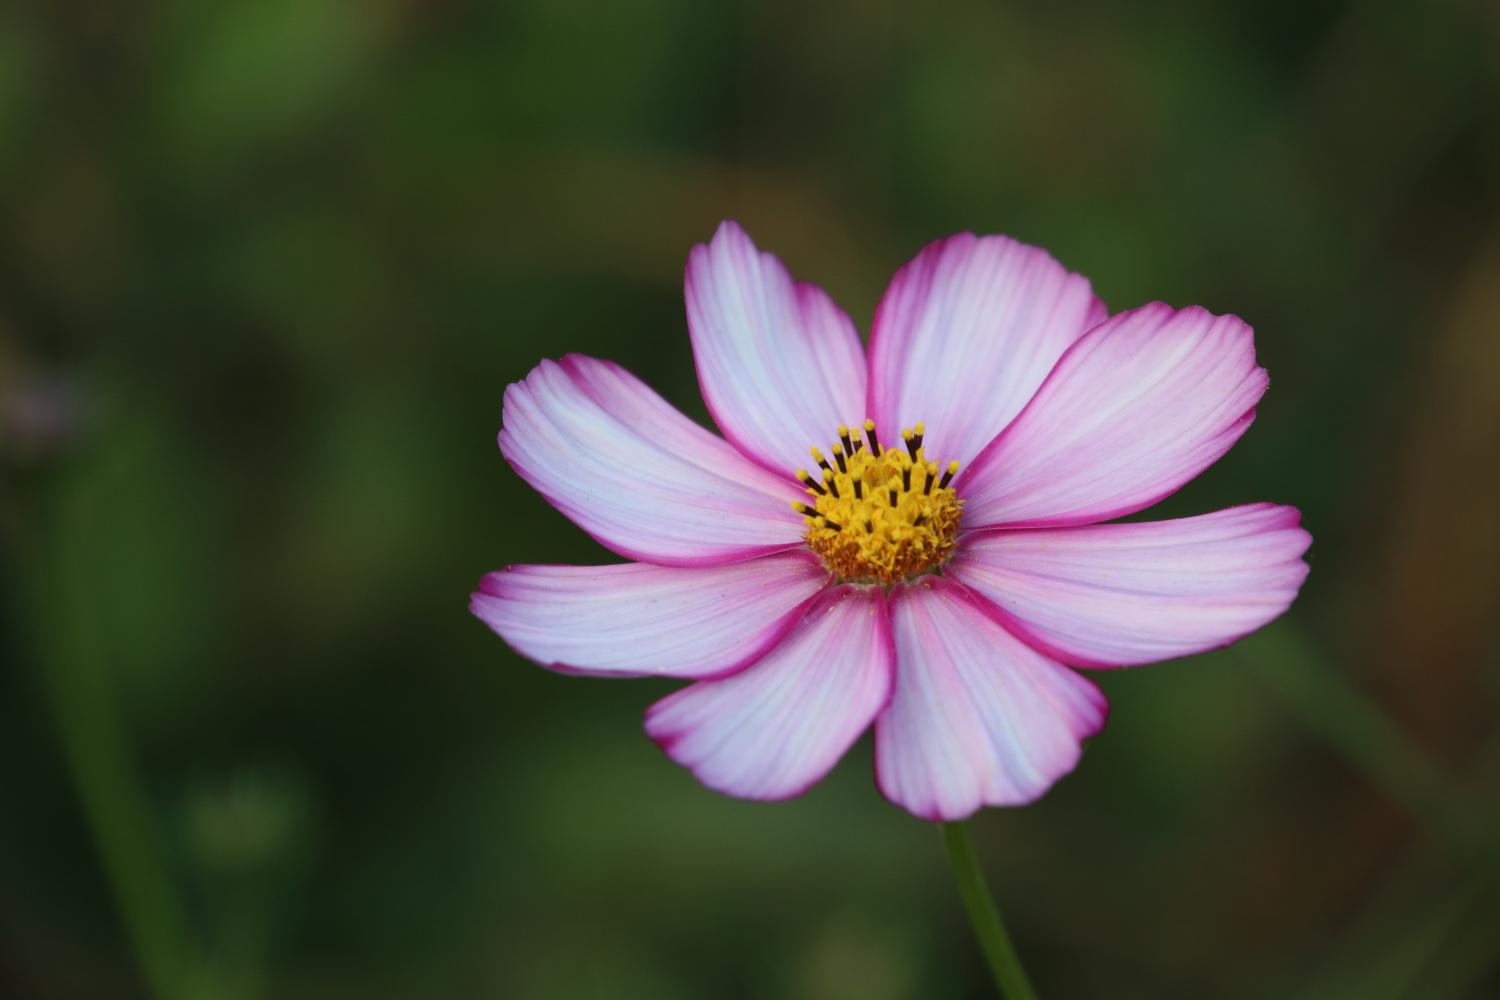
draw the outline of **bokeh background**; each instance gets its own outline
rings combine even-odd
[[[982,859],[1044,998],[1443,1000],[1500,996],[1500,729],[1500,12],[1472,0],[933,0],[12,0],[0,7],[0,992],[16,998],[686,1000],[981,998],[993,995],[948,876],[938,833],[878,797],[866,743],[801,801],[741,804],[701,789],[641,734],[640,712],[673,685],[555,677],[513,655],[464,609],[479,575],[509,563],[615,561],[525,487],[496,452],[503,389],[541,359],[577,350],[618,360],[700,420],[679,284],[687,250],[732,216],[866,327],[888,276],[926,242],[962,229],[1005,233],[1048,248],[1119,310],[1158,298],[1244,316],[1273,379],[1255,426],[1229,456],[1151,515],[1183,515],[1261,499],[1298,505],[1316,539],[1305,593],[1287,617],[1231,650],[1101,677],[1115,712],[1075,772],[1032,808],[984,811],[971,823]]]

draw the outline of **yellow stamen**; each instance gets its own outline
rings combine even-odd
[[[941,481],[937,481],[938,465],[928,460],[921,443],[924,425],[901,432],[905,450],[881,448],[871,419],[862,424],[870,447],[852,442],[848,426],[838,427],[840,441],[831,446],[836,468],[824,461],[817,447],[809,451],[822,468],[822,485],[805,470],[797,470],[797,477],[807,488],[811,502],[792,505],[805,516],[807,544],[842,581],[890,584],[934,570],[949,558],[954,548],[963,501],[948,486],[959,465],[951,461]]]

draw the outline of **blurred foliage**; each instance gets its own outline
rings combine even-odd
[[[1255,428],[1227,459],[1150,514],[1171,517],[1259,499],[1297,504],[1316,538],[1310,583],[1288,619],[1238,648],[1102,678],[1116,710],[1079,770],[1034,807],[981,813],[974,837],[1039,988],[1046,998],[1482,998],[1500,993],[1496,803],[1500,628],[1500,16],[1475,0],[1064,0],[763,0],[14,0],[0,18],[0,994],[38,998],[756,998],[896,1000],[990,995],[933,830],[878,798],[865,744],[805,799],[767,807],[707,793],[644,739],[638,713],[671,686],[555,677],[516,658],[464,610],[473,582],[504,563],[612,561],[510,473],[494,448],[503,388],[542,358],[577,350],[619,360],[701,420],[679,289],[686,251],[730,216],[867,324],[886,279],[925,242],[961,229],[1007,233],[1048,248],[1119,310],[1156,298],[1242,315],[1274,380]]]

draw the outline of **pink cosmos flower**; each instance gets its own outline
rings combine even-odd
[[[1136,665],[1226,646],[1286,610],[1308,571],[1301,557],[1310,542],[1295,508],[1259,503],[1178,520],[1106,524],[1167,497],[1216,460],[1247,430],[1268,377],[1255,363],[1251,328],[1237,318],[1155,303],[1111,317],[1088,283],[1040,250],[1003,237],[962,234],[931,244],[896,274],[877,310],[867,354],[852,323],[819,287],[794,281],[777,258],[759,252],[737,223],[725,222],[709,244],[694,247],[685,272],[688,321],[701,389],[723,439],[693,423],[620,366],[579,355],[543,363],[506,391],[500,451],[526,481],[599,542],[633,562],[595,567],[519,565],[485,576],[470,608],[519,653],[557,671],[602,676],[671,676],[695,681],[648,709],[647,734],[710,788],[747,799],[788,799],[819,781],[873,721],[876,781],[886,797],[923,819],[956,820],[983,806],[1029,803],[1077,764],[1082,742],[1102,729],[1108,706],[1097,685],[1072,669]]]

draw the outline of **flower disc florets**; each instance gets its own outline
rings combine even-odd
[[[815,502],[793,504],[805,516],[807,544],[843,582],[891,584],[932,571],[948,559],[954,548],[963,502],[948,485],[959,466],[951,461],[940,477],[938,463],[928,461],[922,443],[924,424],[902,431],[904,449],[880,447],[873,420],[864,421],[865,440],[851,439],[849,427],[839,426],[831,462],[815,447],[810,452],[822,470],[819,478],[802,469],[796,472]]]

